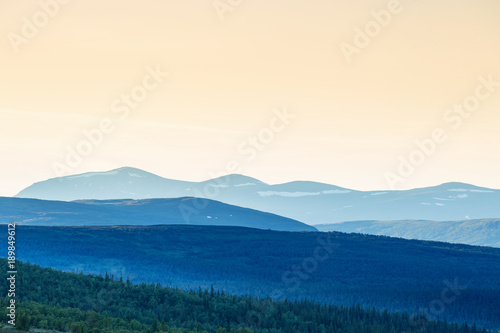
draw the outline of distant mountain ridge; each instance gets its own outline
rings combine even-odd
[[[96,172],[50,179],[32,185],[18,193],[15,197],[70,201],[86,199],[137,199],[162,198],[198,197],[211,199],[238,206],[246,207],[287,217],[313,225],[347,221],[368,220],[427,220],[444,221],[491,218],[500,217],[500,190],[485,188],[457,182],[430,187],[399,191],[358,191],[327,184],[305,181],[298,181],[274,185],[270,185],[253,178],[236,174],[225,176],[202,182],[192,182],[167,179],[139,169],[126,167],[104,172]]]
[[[459,243],[472,245],[487,246],[500,248],[500,219],[481,219],[477,220],[451,221],[420,221],[416,220],[394,221],[353,221],[330,224],[314,225],[319,231],[334,231],[375,235],[380,235],[410,239],[438,241],[453,243]]]
[[[32,199],[0,197],[0,224],[16,222],[23,225],[64,226],[79,226],[132,225],[165,225],[174,224],[236,226],[283,231],[318,231],[315,227],[297,221],[272,214],[226,204],[211,200],[204,200],[202,207],[198,199],[189,197],[172,199],[152,199],[134,200],[130,199],[100,200],[85,200],[69,202]]]

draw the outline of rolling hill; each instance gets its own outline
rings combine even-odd
[[[236,227],[171,225],[167,226],[131,226],[45,227],[20,225],[16,229],[17,259],[66,271],[113,275],[117,279],[121,276],[135,282],[159,283],[184,289],[213,287],[230,293],[245,294],[261,297],[270,296],[276,299],[307,299],[319,302],[349,305],[358,304],[367,307],[413,313],[426,312],[431,318],[459,322],[465,321],[500,329],[500,249],[492,248],[354,234],[311,232],[283,232]],[[0,239],[1,246],[7,247],[7,237]]]
[[[200,333],[281,333],[316,332],[327,333],[350,332],[407,332],[426,329],[432,332],[449,333],[488,333],[474,325],[460,325],[435,321],[420,315],[363,309],[358,306],[344,307],[332,305],[320,305],[310,301],[292,302],[285,300],[260,299],[248,296],[234,296],[211,288],[186,291],[157,284],[134,284],[129,281],[115,279],[109,275],[96,276],[68,273],[31,264],[19,262],[18,267],[23,274],[18,286],[19,292],[16,298],[18,313],[15,332],[36,332],[40,333],[61,332],[81,332],[104,333],[109,332],[132,333]],[[9,289],[8,273],[2,271],[0,285],[5,290]],[[0,298],[0,306],[6,310],[9,305],[9,298]],[[12,326],[8,325],[6,329],[0,328],[0,332],[13,332]],[[7,267],[7,260],[2,258],[0,264]]]
[[[298,231],[315,231],[316,228],[291,219],[246,208],[238,207],[207,199],[203,200],[192,198],[127,200],[85,200],[72,202],[0,197],[0,223],[7,223],[16,222],[23,225],[68,226],[91,225],[145,225],[168,224],[214,225],[241,226],[275,230]]]

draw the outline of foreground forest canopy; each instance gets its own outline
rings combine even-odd
[[[81,333],[86,332],[98,333],[103,332],[212,332],[216,333],[233,332],[243,333],[252,332],[312,332],[387,332],[392,333],[411,332],[470,333],[487,331],[466,324],[460,325],[428,320],[424,314],[414,316],[377,311],[373,309],[365,310],[357,306],[348,307],[317,304],[309,301],[299,301],[260,299],[247,296],[228,295],[212,288],[186,291],[162,286],[158,284],[134,284],[127,280],[107,276],[95,276],[62,272],[52,269],[20,262],[18,266],[20,280],[19,284],[17,329],[24,330],[35,328]],[[6,318],[7,297],[0,301],[3,311],[2,318]],[[6,273],[2,273],[1,288],[7,290]],[[6,259],[0,259],[0,265],[7,267]]]
[[[168,226],[76,227],[45,227],[17,226],[18,259],[61,270],[111,276],[129,278],[132,283],[158,283],[186,290],[211,287],[231,294],[294,300],[308,299],[322,304],[353,305],[395,312],[415,314],[425,310],[430,319],[461,323],[465,322],[488,328],[500,328],[500,249],[434,242],[416,241],[355,234],[308,232],[280,232],[236,227]]]

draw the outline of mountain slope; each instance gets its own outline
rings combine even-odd
[[[297,231],[315,231],[315,228],[297,221],[272,214],[226,204],[212,200],[192,198],[128,200],[109,200],[105,201],[89,200],[70,202],[0,197],[0,223],[8,223],[15,222],[25,225],[67,226],[88,225],[144,225],[167,224],[217,225],[240,226],[274,230]]]
[[[108,172],[93,173],[57,178],[34,184],[20,192],[17,197],[67,201],[83,199],[128,199],[195,197],[200,197],[280,215],[310,224],[322,224],[336,222],[364,220],[439,220],[443,221],[490,218],[500,217],[500,191],[461,183],[448,183],[437,186],[403,191],[357,191],[321,183],[302,181],[273,185],[269,185],[253,178],[240,175],[230,175],[198,183],[166,179],[134,168],[122,168]]]
[[[376,235],[383,235],[393,237],[399,237],[409,239],[440,241],[452,243],[459,243],[473,245],[497,247],[500,248],[500,219],[482,219],[478,220],[452,221],[419,221],[415,220],[397,221],[353,221],[330,224],[314,225],[319,231],[335,231],[353,233],[358,233]]]
[[[100,276],[94,276],[68,273],[20,262],[19,269],[23,276],[19,283],[19,292],[16,298],[16,306],[21,309],[16,325],[16,333],[28,332],[19,330],[31,328],[31,332],[51,332],[58,331],[102,333],[106,332],[137,333],[173,332],[178,333],[193,333],[198,332],[223,333],[228,332],[249,333],[303,332],[306,326],[306,331],[327,333],[368,331],[373,332],[395,332],[408,331],[424,326],[433,332],[448,333],[478,333],[483,331],[464,324],[458,329],[452,324],[432,321],[426,318],[397,313],[377,312],[356,306],[342,307],[332,305],[320,307],[311,301],[303,302],[290,302],[224,294],[216,290],[199,288],[188,292],[176,288],[153,285],[135,285],[127,281]],[[4,291],[9,289],[8,274],[2,271],[0,286]],[[5,310],[9,305],[9,298],[0,298],[0,304]],[[0,259],[0,264],[7,268],[7,259]],[[0,332],[13,333],[11,329],[0,329]],[[192,323],[196,323],[195,329]]]
[[[135,282],[159,283],[185,289],[213,287],[231,293],[294,299],[303,298],[320,302],[350,305],[358,303],[362,306],[413,313],[425,311],[434,319],[447,317],[448,321],[465,321],[500,328],[500,249],[399,239],[377,236],[353,234],[310,232],[281,232],[236,227],[175,226],[74,227],[17,226],[16,231],[17,260],[68,271],[114,275],[117,279],[121,276]],[[442,299],[446,300],[443,309],[434,307]],[[7,237],[0,239],[0,246],[7,247]],[[6,233],[6,226],[0,226],[0,232]]]

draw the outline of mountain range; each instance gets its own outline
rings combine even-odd
[[[359,191],[322,183],[306,181],[296,181],[282,184],[270,185],[253,178],[237,174],[233,174],[201,182],[192,182],[169,179],[135,168],[125,167],[105,172],[94,172],[55,178],[33,184],[18,193],[15,197],[69,201],[91,199],[99,200],[169,198],[191,197],[206,198],[229,204],[271,213],[300,221],[311,225],[350,221],[371,220],[383,221],[396,220],[424,220],[445,221],[493,218],[500,217],[500,190],[485,188],[463,183],[447,183],[436,186],[409,190]]]
[[[443,298],[443,290],[453,291],[454,299],[436,319],[446,318],[456,322],[474,322],[487,327],[499,327],[498,282],[500,235],[500,191],[462,183],[448,183],[431,187],[401,191],[359,191],[316,182],[300,181],[271,185],[250,177],[234,174],[200,182],[192,182],[169,179],[138,169],[126,167],[105,172],[94,172],[51,179],[33,184],[13,197],[0,197],[0,224],[16,222],[17,259],[66,271],[127,277],[133,282],[160,283],[185,289],[214,287],[232,293],[274,298],[311,299],[319,303],[355,304],[398,312],[432,311],[433,302]],[[451,243],[461,243],[490,246],[477,247]],[[408,240],[380,236],[420,239]],[[449,243],[431,242],[427,240],[441,240]]]

